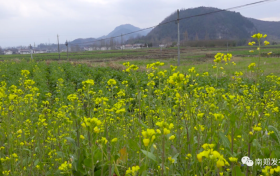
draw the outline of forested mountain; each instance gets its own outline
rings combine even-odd
[[[252,22],[248,19],[242,16],[240,13],[224,11],[225,12],[221,12],[208,15],[191,18],[183,20],[180,20],[180,28],[181,40],[193,40],[226,39],[242,39],[249,38],[253,34],[257,32],[257,30]],[[147,39],[152,40],[158,40],[160,41],[165,40],[172,40],[177,39],[177,26],[175,22],[174,22],[159,26],[155,28],[147,35]],[[197,8],[180,10],[180,18],[188,17],[220,10],[216,8],[204,7],[199,7]],[[161,22],[163,23],[177,19],[177,12],[175,12]]]
[[[120,36],[120,35],[129,33],[134,32],[140,30],[140,28],[134,26],[129,24],[123,24],[125,25],[121,25],[117,27],[111,32],[106,36],[100,37],[103,38],[108,38],[116,36]],[[136,32],[138,33],[133,33],[129,35],[123,36],[123,40],[126,40],[130,38],[134,38],[144,36],[145,36],[152,30],[144,30],[146,31]]]
[[[120,36],[123,34],[125,34],[133,32],[140,30],[141,29],[130,24],[125,24],[117,27],[111,32],[107,35],[105,35],[101,37],[94,39],[96,38],[89,38],[81,39],[81,38],[73,40],[71,43],[72,44],[86,45],[93,44],[93,43],[97,44],[101,43],[101,40],[99,43],[94,41],[102,39],[108,38],[108,40],[102,42],[106,43],[110,42],[110,38],[113,37]],[[144,31],[139,32],[135,33],[131,33],[133,34],[123,36],[123,42],[128,41],[126,40],[131,39],[139,37],[145,36],[152,30],[146,30]],[[114,42],[120,43],[121,41],[121,37],[117,37],[119,38],[114,38]],[[82,43],[84,44],[81,44]]]
[[[97,39],[93,38],[84,38],[86,39],[78,38],[80,39],[76,39],[70,42],[71,44],[75,44],[86,43],[84,44],[88,43],[91,43]]]
[[[242,41],[243,45],[255,33],[259,32],[267,34],[272,41],[280,41],[280,22],[274,22],[264,21],[243,17],[240,13],[229,11],[224,11],[207,15],[184,19],[180,20],[180,37],[181,41],[188,41],[219,40],[221,39],[227,41]],[[156,45],[163,43],[169,43],[177,40],[177,26],[176,21],[155,27],[153,30],[147,30],[129,35],[125,35],[123,38],[123,42],[127,41],[127,43],[152,43]],[[109,40],[103,41],[103,45],[110,42],[110,38],[113,37],[118,36],[140,30],[139,28],[129,24],[125,24],[117,27],[107,35],[105,35],[96,39],[92,38],[82,39],[77,39],[71,42],[74,43],[89,43],[92,41],[107,38]],[[184,9],[180,10],[180,18],[195,16],[197,15],[214,12],[220,10],[220,9],[209,7],[197,7],[199,8]],[[161,24],[178,19],[176,11],[162,21]],[[121,37],[113,39],[115,43],[121,43]]]
[[[280,38],[280,22],[264,21],[251,18],[247,18],[252,22],[253,22],[253,23],[260,33],[264,33],[267,34],[269,39],[272,40],[279,40]]]

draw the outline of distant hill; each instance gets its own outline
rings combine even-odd
[[[92,42],[96,40],[95,38],[88,38],[84,39],[81,38],[77,39],[76,39],[68,43],[74,44],[87,43],[88,43]]]
[[[72,44],[78,43],[77,44],[81,43],[85,43],[84,45],[92,44],[93,42],[93,41],[102,39],[107,38],[109,38],[122,35],[123,34],[125,34],[133,32],[140,30],[141,29],[130,24],[125,24],[117,27],[111,32],[107,35],[101,36],[103,37],[95,38],[89,38],[81,39],[81,38],[73,40],[71,43]],[[128,35],[123,36],[123,41],[128,41],[126,40],[134,38],[139,37],[145,36],[152,30],[145,30],[140,32],[139,32]],[[117,37],[119,38],[114,38],[114,42],[121,42],[121,37]],[[109,39],[105,41],[108,43],[110,39]]]
[[[180,37],[181,41],[211,40],[240,40],[244,44],[254,34],[258,32],[264,33],[269,36],[268,40],[276,41],[280,41],[280,22],[274,22],[264,21],[243,17],[239,12],[224,11],[217,13],[181,20],[180,21]],[[130,43],[155,43],[153,44],[167,43],[177,41],[177,24],[174,22],[155,27],[151,30],[147,30],[124,36],[123,41],[127,41]],[[118,36],[140,30],[141,29],[130,24],[125,24],[117,27],[107,35],[97,38],[76,39],[71,43],[90,43],[91,41]],[[184,9],[180,10],[180,18],[202,14],[216,11],[221,9],[209,7],[197,7],[199,8]],[[177,19],[177,11],[168,16],[160,23],[163,23]],[[114,42],[121,43],[121,37],[114,38]],[[102,45],[110,43],[110,39],[107,39]]]
[[[247,39],[253,34],[257,32],[255,25],[248,19],[244,17],[239,13],[225,11],[204,16],[192,18],[180,21],[180,28],[181,40],[186,39],[186,31],[188,40],[223,39]],[[173,40],[177,39],[177,26],[175,22],[164,25],[155,27],[147,36],[147,39],[160,41],[169,39]],[[180,18],[190,16],[212,12],[220,9],[208,7],[197,7],[199,8],[188,9],[180,11]],[[177,20],[177,11],[163,20],[162,23],[173,20]]]
[[[248,18],[255,26],[261,34],[262,33],[266,34],[268,35],[268,39],[271,40],[279,40],[280,38],[280,21],[276,22],[268,21],[264,21],[251,18]]]
[[[139,30],[141,29],[130,24],[123,24],[125,25],[121,25],[117,27],[111,32],[106,36],[100,38],[108,38],[116,36],[119,36],[123,34],[134,32]],[[124,36],[123,39],[124,40],[128,40],[126,39],[133,38],[142,36],[146,36],[151,30],[147,30],[139,32]]]

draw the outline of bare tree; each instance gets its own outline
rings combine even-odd
[[[103,38],[101,41],[101,47],[104,47],[105,45],[105,40]]]
[[[184,33],[184,41],[187,42],[188,40],[188,32],[186,30]]]
[[[207,31],[205,35],[205,40],[209,40],[209,35]]]
[[[110,41],[110,46],[112,50],[114,44],[114,40],[111,36]]]
[[[196,32],[195,40],[198,41],[199,40],[198,35]]]
[[[74,45],[76,46],[71,45],[70,48],[71,51],[74,52],[79,52],[81,49],[79,45]]]

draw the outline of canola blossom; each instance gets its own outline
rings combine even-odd
[[[232,62],[233,56],[229,53],[218,53],[213,60],[214,75],[209,72],[200,73],[194,66],[181,73],[176,66],[164,69],[164,63],[159,62],[148,64],[145,71],[140,71],[138,66],[127,62],[123,64],[125,68],[122,72],[104,68],[91,68],[84,65],[77,65],[52,63],[48,65],[43,62],[23,62],[17,63],[8,61],[0,62],[0,170],[2,175],[123,175],[129,176],[152,175],[230,175],[234,173],[241,173],[251,175],[280,175],[280,166],[274,165],[265,166],[255,165],[249,168],[242,166],[241,158],[248,155],[251,159],[262,158],[279,158],[280,115],[279,111],[280,101],[280,77],[273,74],[263,75],[259,67],[260,62],[252,63],[242,72],[236,71],[231,74],[224,74],[228,71],[224,65],[230,65],[238,67],[238,63]],[[267,35],[256,34],[252,37],[257,40],[263,40]],[[259,43],[253,41],[248,44],[252,46],[258,44],[270,44],[266,41]],[[256,46],[261,50],[261,46]]]

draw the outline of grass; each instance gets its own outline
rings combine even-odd
[[[198,71],[199,72],[208,72],[212,74],[216,72],[216,70],[212,68],[214,64],[213,59],[198,59],[192,58],[194,59],[181,59],[180,61],[181,65],[178,68],[179,71],[183,73],[187,73],[189,68],[195,67]],[[236,67],[232,64],[226,65],[219,65],[224,68],[228,74],[232,74],[236,71],[241,71],[245,73],[250,74],[248,69],[248,65],[251,63],[257,63],[259,58],[255,57],[233,57],[232,61],[236,63]],[[274,58],[268,57],[270,58],[261,58],[261,64],[260,68],[265,71],[262,74],[267,75],[273,73],[276,75],[280,76],[280,69],[279,71],[280,59],[278,58]],[[150,64],[156,62],[165,62],[165,66],[161,68],[163,69],[167,69],[166,68],[170,67],[170,65],[177,66],[177,57],[176,59],[172,58],[174,59],[164,59],[136,60],[129,60],[130,63],[133,64],[137,65],[143,68],[148,64]],[[124,62],[122,61],[116,61],[118,62],[113,62],[120,65]]]
[[[159,59],[162,57],[168,58],[173,57],[177,57],[177,46],[172,48],[166,48],[161,51],[159,48],[146,48],[134,50],[120,50],[98,51],[72,52],[69,53],[69,58],[72,60],[109,60],[123,58],[141,58],[141,57],[145,58],[154,59],[152,58]],[[181,59],[187,58],[192,59],[205,57],[205,54],[214,54],[219,52],[226,53],[227,48],[223,47],[217,48],[185,47],[181,47]],[[251,53],[248,51],[251,50],[256,49],[256,47],[246,46],[240,47],[230,47],[228,52],[234,55],[243,56],[253,56],[257,55],[257,52]],[[33,58],[36,60],[58,60],[59,58],[58,53],[44,53],[42,54],[33,54]],[[0,55],[0,60],[21,59],[30,59],[31,55],[22,55],[16,54],[18,55]],[[274,52],[272,54],[280,54],[280,50],[279,45],[275,45],[271,46],[263,46],[262,53]],[[63,52],[64,53],[60,53],[60,60],[67,60],[67,53]]]

